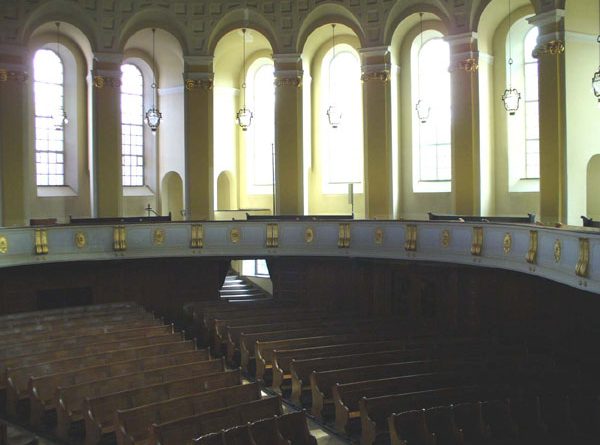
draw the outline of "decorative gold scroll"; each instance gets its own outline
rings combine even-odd
[[[588,277],[589,257],[589,238],[579,238],[579,255],[575,271],[577,276],[584,277]]]
[[[534,57],[538,57],[542,55],[558,55],[564,53],[565,49],[564,41],[559,40],[552,40],[541,45],[534,50]]]
[[[166,236],[165,231],[163,228],[158,228],[154,230],[153,235],[153,244],[159,246],[163,245],[165,241]]]
[[[113,250],[118,252],[127,250],[127,243],[126,236],[127,238],[126,230],[125,226],[113,226]]]
[[[81,232],[76,232],[74,236],[74,242],[77,248],[81,249],[85,247],[87,242],[85,233]]]
[[[0,82],[17,81],[21,82],[25,82],[28,78],[28,73],[24,71],[9,71],[5,69],[0,69]]]
[[[47,229],[35,229],[35,251],[36,255],[43,255],[48,254],[49,250],[48,246]]]
[[[121,86],[122,83],[120,78],[104,76],[96,75],[93,78],[93,87],[100,89],[106,87],[104,86],[117,88]]]
[[[554,258],[556,263],[560,262],[561,256],[561,241],[558,239],[556,239],[554,243],[553,251],[554,253]]]
[[[480,256],[482,252],[483,242],[483,227],[476,226],[478,227],[473,227],[472,232],[472,237],[471,254],[474,256]]]
[[[308,226],[305,230],[304,236],[305,242],[309,244],[313,242],[314,238],[314,232],[313,228],[309,227]]]
[[[451,239],[450,231],[447,229],[443,229],[441,235],[441,244],[443,248],[445,248],[449,247]]]
[[[0,236],[0,254],[6,254],[8,251],[8,241],[6,237],[1,235]]]
[[[458,62],[457,67],[460,70],[471,73],[476,72],[477,72],[479,67],[478,60],[477,58],[471,57],[466,59],[465,59]]]
[[[382,228],[376,228],[374,234],[374,243],[378,245],[379,245],[383,244],[384,236],[384,232]]]
[[[507,232],[504,236],[503,241],[503,250],[505,255],[507,255],[511,252],[512,246],[512,237],[511,233]]]
[[[238,244],[241,239],[241,232],[239,228],[232,228],[230,231],[230,241],[234,244]]]
[[[412,224],[406,225],[405,238],[404,247],[406,251],[413,252],[417,250],[417,226]]]
[[[535,230],[530,230],[529,245],[528,251],[526,257],[526,261],[531,264],[536,264],[537,259],[538,239],[538,232]]]
[[[350,223],[340,223],[339,226],[338,247],[341,248],[346,248],[350,247],[351,239]]]
[[[293,77],[276,77],[274,84],[277,87],[284,87],[288,86],[295,87],[300,87],[302,84],[302,77],[300,76],[295,76]]]
[[[277,248],[279,245],[279,241],[278,224],[274,223],[269,223],[266,227],[266,248]]]
[[[191,239],[190,248],[203,248],[204,244],[204,232],[202,224],[195,224],[191,226]]]
[[[367,82],[371,81],[376,80],[383,82],[388,82],[390,79],[390,71],[388,70],[384,70],[380,71],[368,72],[362,74],[361,77],[361,81],[363,82]]]
[[[213,90],[214,81],[211,79],[186,79],[185,82],[185,89],[189,91],[201,88],[205,90]]]

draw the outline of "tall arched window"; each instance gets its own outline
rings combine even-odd
[[[532,54],[537,44],[538,28],[530,26],[525,17],[516,21],[510,28],[510,38],[513,62],[512,69],[512,84],[521,94],[521,105],[514,115],[506,115],[507,123],[507,148],[509,167],[509,192],[539,192],[539,177],[540,173],[539,152],[539,109],[538,86],[538,61]],[[507,34],[506,43],[506,51],[508,52],[509,39]]]
[[[530,179],[539,178],[539,108],[538,85],[538,65],[537,61],[532,54],[537,42],[538,32],[538,27],[533,27],[526,33],[524,41],[524,92],[525,114],[525,143],[524,178]]]
[[[324,184],[324,192],[329,193],[347,193],[349,183],[354,184],[354,192],[362,192],[363,176],[363,138],[361,73],[359,57],[354,49],[346,44],[338,44],[335,48],[335,56],[332,48],[323,59],[322,80],[324,88],[323,100],[322,123],[326,136],[325,141],[327,154],[326,165],[323,176]],[[334,129],[328,122],[327,110],[331,105],[335,105],[341,113],[341,123]]]
[[[273,160],[275,96],[274,81],[274,66],[272,60],[265,58],[260,58],[251,65],[248,71],[247,83],[249,91],[249,101],[254,114],[254,119],[252,124],[249,128],[246,141],[248,173],[248,188],[251,193],[270,193],[273,182]]]
[[[58,113],[62,114],[64,107],[64,77],[63,62],[54,51],[47,49],[41,49],[35,52],[34,61],[34,91],[36,181],[37,186],[65,186],[65,167],[64,163],[65,153],[64,147],[65,141],[64,125],[54,125]]]
[[[416,192],[449,192],[451,187],[451,101],[449,65],[449,44],[442,39],[441,34],[436,31],[428,30],[414,40],[411,51],[411,72],[413,81],[411,85],[413,110],[413,187]],[[429,115],[424,122],[419,117],[415,106],[418,100],[424,101],[429,107]]]
[[[144,85],[142,73],[134,64],[124,64],[121,68],[122,74],[121,97],[122,147],[122,180],[123,186],[144,186],[144,176],[144,103],[143,99],[144,91]]]

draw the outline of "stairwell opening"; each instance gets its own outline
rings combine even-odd
[[[220,298],[231,302],[254,301],[272,299],[273,287],[266,260],[261,258],[254,258],[256,259],[231,260],[230,268],[220,291]]]

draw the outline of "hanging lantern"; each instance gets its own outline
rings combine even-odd
[[[145,113],[146,123],[153,133],[155,133],[159,127],[162,116],[162,114],[156,106],[157,92],[157,88],[155,76],[156,71],[155,60],[155,27],[152,30],[152,60],[153,78],[153,82],[151,86],[153,94],[152,93],[153,100],[151,108]]]
[[[419,99],[416,104],[415,109],[417,113],[418,118],[421,123],[425,124],[429,118],[431,108],[427,102],[425,100]]]
[[[64,109],[64,104],[65,103],[61,103],[56,111],[52,115],[52,119],[54,127],[56,131],[62,131],[69,121],[66,113]],[[60,53],[60,22],[55,22],[56,29],[57,43],[57,53],[58,57],[62,60]],[[64,97],[62,101],[64,102]]]
[[[335,66],[336,51],[335,44],[335,24],[331,24],[332,30],[332,56],[328,73],[328,83],[329,87],[331,104],[328,108],[326,112],[330,126],[334,129],[338,128],[341,123],[342,117],[342,112],[340,108],[336,106],[335,88],[332,84],[331,79],[332,75],[332,71]]]
[[[514,89],[506,89],[503,94],[502,99],[506,111],[508,111],[510,115],[515,115],[515,114],[519,107],[519,103],[521,98],[521,94],[517,90],[513,88]]]
[[[594,94],[598,100],[599,104],[600,102],[600,66],[598,70],[594,75],[592,81],[592,86]]]
[[[241,127],[243,131],[247,131],[252,122],[253,114],[251,110],[246,107],[246,81],[245,83],[246,73],[246,28],[242,28],[243,40],[243,55],[242,59],[243,65],[243,72],[244,80],[242,84],[243,101],[243,105],[241,109],[237,112],[236,116],[237,124]]]
[[[340,125],[342,118],[342,113],[340,109],[336,106],[335,105],[331,105],[327,110],[328,121],[332,128],[336,128]]]
[[[419,121],[423,124],[425,124],[429,118],[431,107],[425,100],[421,99],[421,91],[420,84],[421,80],[420,71],[420,62],[421,64],[420,55],[417,58],[417,79],[418,99],[416,103],[415,108]],[[423,47],[423,12],[419,12],[420,20],[420,45],[419,52]]]

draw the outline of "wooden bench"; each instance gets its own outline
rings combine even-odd
[[[141,310],[132,310],[116,313],[111,312],[95,314],[82,314],[70,317],[62,317],[40,320],[30,320],[24,319],[3,323],[0,332],[3,334],[10,333],[16,330],[21,331],[45,329],[59,329],[66,327],[84,325],[101,325],[113,321],[124,321],[132,319],[149,318],[154,318],[152,314]]]
[[[224,360],[217,359],[161,368],[118,376],[71,386],[57,388],[55,394],[55,404],[57,412],[57,431],[60,438],[68,439],[68,432],[72,423],[83,418],[84,402],[86,398],[94,398],[117,392],[125,391],[177,380],[181,380],[190,376],[199,376],[224,371]]]
[[[476,360],[471,358],[454,360],[436,359],[419,361],[403,362],[330,370],[317,372],[313,371],[310,376],[312,400],[311,412],[316,417],[321,418],[325,405],[333,402],[333,387],[337,384],[405,376],[403,375],[443,372],[461,373],[470,375],[473,379],[477,376],[482,384],[492,384],[497,381],[505,382],[510,380],[511,375],[530,375],[553,369],[553,360],[547,356],[531,354],[525,357],[508,355]]]
[[[179,419],[174,421],[158,424],[152,424],[149,445],[181,445],[193,443],[194,439],[211,432],[215,432],[235,426],[281,414],[281,399],[276,396],[208,412],[198,415]]]
[[[436,441],[434,436],[429,430],[426,421],[425,410],[422,409],[418,410],[411,410],[398,413],[393,413],[388,419],[388,428],[390,432],[390,437],[391,445],[404,445],[408,444],[429,445],[436,445]],[[451,443],[462,443],[460,435],[456,441]]]
[[[98,318],[125,317],[148,313],[140,307],[130,307],[119,311],[111,310],[92,312],[87,312],[71,314],[60,314],[41,316],[33,316],[29,318],[25,317],[2,322],[3,329],[52,324],[69,322],[90,320]]]
[[[22,356],[59,348],[66,349],[70,347],[80,346],[97,343],[103,343],[113,341],[143,337],[151,337],[166,334],[171,334],[175,332],[173,325],[154,325],[145,327],[130,329],[123,329],[105,333],[100,333],[88,335],[75,335],[65,332],[65,336],[45,341],[36,341],[29,343],[23,343],[6,346],[0,349],[0,359]]]
[[[35,311],[20,312],[8,314],[0,316],[0,322],[4,322],[12,320],[25,319],[29,320],[32,319],[46,316],[59,315],[66,315],[80,313],[95,313],[107,311],[115,312],[131,308],[142,309],[136,302],[117,302],[115,303],[108,303],[95,305],[79,306],[75,306],[55,309],[51,309]]]
[[[67,326],[61,329],[41,329],[21,331],[15,331],[8,333],[0,334],[0,344],[5,346],[49,340],[64,337],[68,335],[74,336],[81,335],[102,334],[122,330],[125,324],[130,329],[154,326],[162,325],[161,320],[148,318],[134,319],[124,321],[112,322],[103,324],[79,326],[75,325]]]
[[[417,361],[424,360],[451,358],[467,358],[479,360],[495,354],[522,356],[527,355],[527,349],[521,345],[503,346],[491,345],[485,342],[466,345],[450,345],[442,349],[437,348],[431,349],[427,348],[389,351],[383,351],[362,353],[356,350],[357,354],[312,358],[301,360],[292,359],[289,365],[292,382],[292,400],[296,403],[301,403],[301,390],[310,389],[309,381],[311,372],[372,365],[393,362]]]
[[[204,388],[190,388],[190,394],[181,397],[164,400],[129,409],[122,407],[117,407],[116,414],[116,425],[115,430],[118,445],[133,445],[146,441],[148,437],[149,426],[153,423],[162,423],[184,417],[189,417],[206,412],[260,399],[261,395],[260,386],[256,383],[239,385],[202,392]],[[106,414],[103,418],[94,411],[94,400],[89,400],[91,411],[86,411],[86,443],[93,443],[87,441],[89,428],[95,429],[91,436],[97,438],[100,430],[100,424],[104,429],[113,420],[111,415],[109,419],[109,410],[105,409]],[[95,417],[95,421],[91,419],[91,415]]]
[[[2,363],[5,365],[18,367],[41,363],[57,359],[73,357],[99,352],[130,348],[138,346],[142,346],[165,343],[171,343],[181,338],[181,334],[173,333],[150,337],[140,337],[128,340],[121,340],[117,341],[79,346],[67,349],[58,349],[30,355],[7,359]],[[28,375],[23,375],[11,368],[5,369],[6,383],[6,393],[7,411],[12,415],[17,416],[17,407],[19,400],[28,398],[28,392],[27,383]]]
[[[358,342],[362,340],[384,340],[406,338],[405,334],[394,326],[383,326],[377,329],[364,330],[359,327],[343,326],[333,326],[329,328],[302,329],[286,331],[279,331],[256,334],[241,334],[240,339],[241,365],[243,370],[248,371],[252,360],[255,359],[256,365],[256,378],[261,380],[267,367],[272,367],[272,351],[276,349],[290,349],[300,347],[316,346],[330,344]],[[268,364],[265,357],[269,359]]]
[[[335,409],[335,427],[339,433],[350,434],[351,421],[360,417],[359,401],[366,397],[371,398],[392,394],[396,394],[458,386],[462,386],[473,383],[468,374],[445,372],[428,373],[359,381],[344,384],[336,383],[332,390],[332,396]]]
[[[445,215],[435,214],[428,211],[429,221],[453,221],[476,222],[514,223],[529,224],[535,224],[536,215],[529,213],[525,216],[489,216],[467,215]]]
[[[28,386],[30,402],[30,424],[39,428],[47,411],[54,410],[54,395],[56,388],[75,385],[106,378],[164,367],[210,360],[208,350],[196,351],[192,350],[166,355],[159,355],[118,362],[114,362],[65,372],[46,375],[38,375],[30,377]]]
[[[388,435],[388,419],[391,414],[442,405],[475,401],[479,399],[481,392],[480,387],[452,387],[446,388],[400,394],[371,398],[363,398],[360,402],[361,436],[361,445],[372,445],[380,435]]]
[[[178,337],[171,342],[121,349],[112,349],[105,352],[101,352],[67,358],[56,359],[10,369],[9,373],[21,373],[26,376],[39,376],[79,369],[92,366],[107,364],[112,362],[125,361],[157,355],[165,355],[171,353],[193,351],[197,349],[194,340],[187,341],[183,341]],[[208,356],[208,350],[205,350]]]

